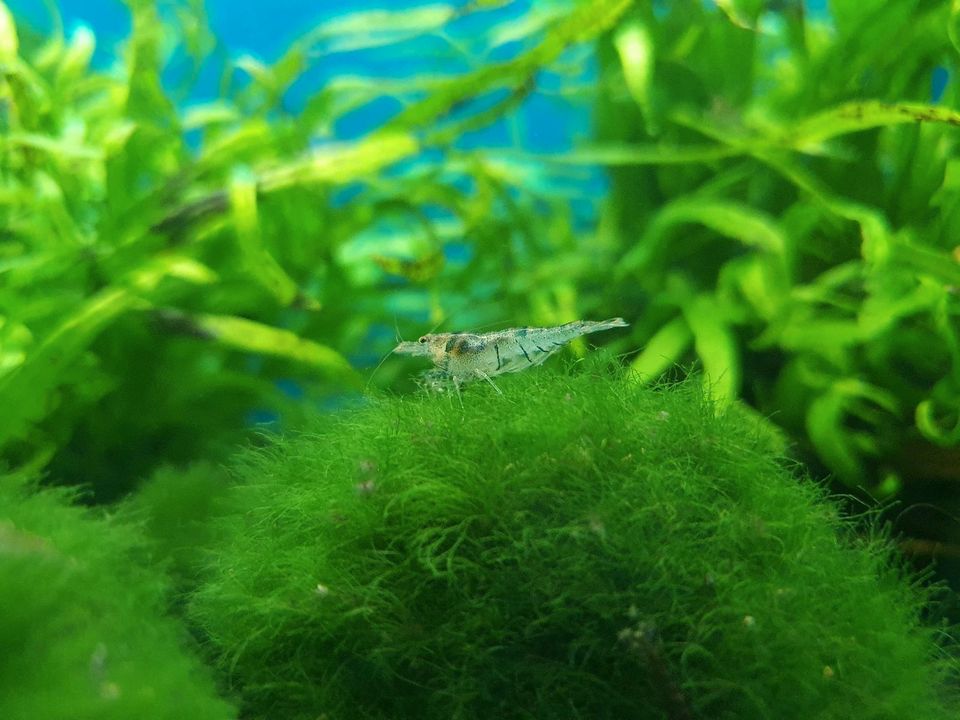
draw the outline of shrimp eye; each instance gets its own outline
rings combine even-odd
[[[426,336],[422,336],[418,339],[418,343],[423,344],[424,344],[428,341],[427,340]]]

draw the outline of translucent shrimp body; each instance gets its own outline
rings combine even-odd
[[[483,378],[492,384],[491,378],[502,373],[517,372],[542,363],[551,355],[577,337],[628,325],[621,317],[603,321],[577,321],[549,328],[514,328],[482,334],[460,333],[441,333],[424,335],[415,342],[402,342],[392,352],[430,358],[436,368],[427,374],[431,382],[449,380],[458,388],[460,384]]]

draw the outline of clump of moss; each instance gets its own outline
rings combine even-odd
[[[207,462],[198,462],[182,468],[166,465],[153,473],[121,506],[121,514],[124,519],[140,526],[158,565],[163,565],[180,589],[191,586],[203,561],[203,549],[210,541],[212,534],[211,519],[216,516],[219,504],[229,484],[228,472],[218,464]]]
[[[167,590],[165,579],[150,567],[136,531],[128,525],[93,517],[91,511],[70,505],[67,491],[36,490],[11,477],[0,478],[0,718],[36,720],[130,718],[146,720],[184,718],[219,720],[236,716],[235,710],[216,694],[209,674],[186,648],[187,634],[181,625],[164,615]]]
[[[191,617],[207,636],[216,662],[245,700],[245,716],[297,718],[859,718],[956,718],[945,676],[955,667],[918,620],[925,594],[904,577],[883,537],[858,538],[817,486],[798,477],[772,450],[770,433],[743,413],[717,411],[692,384],[650,390],[604,373],[571,376],[530,373],[500,381],[503,397],[484,385],[467,388],[462,408],[452,396],[389,399],[319,424],[309,432],[242,456],[210,576],[192,599]]]

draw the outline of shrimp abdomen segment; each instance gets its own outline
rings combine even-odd
[[[495,336],[494,343],[497,349],[498,365],[497,373],[516,372],[543,363],[546,359],[575,338],[591,333],[628,325],[621,317],[603,321],[576,321],[558,326],[546,328],[518,328],[490,334]]]

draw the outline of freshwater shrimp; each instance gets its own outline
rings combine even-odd
[[[429,387],[437,388],[448,382],[452,383],[458,394],[460,384],[480,379],[487,381],[502,394],[491,378],[500,374],[520,371],[541,364],[551,355],[575,338],[588,334],[629,325],[621,317],[602,321],[575,321],[559,326],[544,328],[522,327],[480,334],[458,332],[429,334],[422,336],[415,342],[401,342],[392,352],[430,358],[435,367],[424,375]]]

